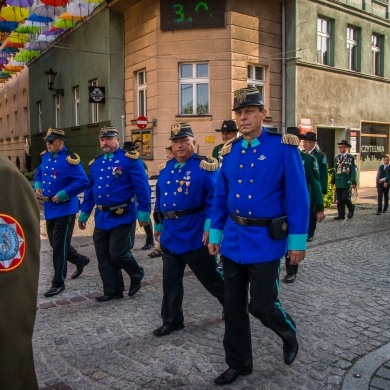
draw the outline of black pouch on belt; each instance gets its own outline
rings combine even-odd
[[[267,227],[269,236],[274,239],[283,239],[287,238],[288,232],[287,219],[286,215],[281,217],[275,218],[269,220]]]

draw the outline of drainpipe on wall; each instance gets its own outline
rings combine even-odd
[[[125,115],[123,115],[121,116],[122,122],[122,128],[121,132],[122,132],[121,136],[122,140],[122,146],[125,141]]]
[[[285,70],[286,64],[285,55],[286,55],[285,51],[286,45],[286,39],[285,14],[285,8],[286,6],[285,1],[282,1],[282,129],[281,129],[283,134],[284,133],[286,128],[286,96],[285,98],[286,92],[286,68]]]

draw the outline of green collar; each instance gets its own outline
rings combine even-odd
[[[258,139],[259,138],[256,138],[250,142],[250,147],[248,142],[249,141],[247,141],[243,139],[242,143],[242,147],[246,148],[251,147],[255,147],[259,145],[260,145],[260,143]]]
[[[108,154],[104,154],[104,158],[105,160],[113,157],[115,155],[112,153]]]
[[[176,162],[174,166],[176,168],[181,168],[187,163],[185,162],[182,163]]]

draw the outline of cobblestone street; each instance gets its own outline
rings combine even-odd
[[[79,279],[67,279],[65,292],[54,298],[44,298],[43,293],[51,284],[52,271],[50,246],[43,234],[41,253],[41,267],[37,317],[34,338],[34,354],[40,388],[81,390],[116,389],[120,390],[141,389],[215,389],[214,378],[226,368],[222,343],[224,328],[219,304],[187,270],[185,280],[185,297],[184,301],[185,329],[162,338],[153,337],[152,331],[161,325],[160,308],[162,293],[162,257],[151,259],[140,248],[145,244],[145,235],[138,230],[134,254],[146,271],[142,289],[135,296],[100,304],[92,299],[103,292],[90,232],[82,237],[76,227],[73,243],[79,251],[93,259]],[[390,343],[390,293],[388,239],[390,231],[390,214],[375,215],[375,204],[357,205],[355,215],[351,220],[335,221],[336,210],[328,210],[326,220],[318,226],[314,241],[309,246],[307,257],[300,267],[296,282],[289,285],[280,283],[280,298],[285,310],[291,314],[297,324],[300,350],[294,365],[286,366],[283,361],[281,340],[252,317],[252,342],[254,357],[254,370],[252,375],[242,377],[223,389],[342,389],[344,379],[355,362]],[[354,375],[367,380],[362,372],[353,371]],[[375,378],[370,376],[371,389],[384,387],[373,387]],[[283,264],[281,268],[281,280],[285,273]],[[70,263],[69,275],[75,270]],[[376,377],[382,379],[379,370]]]

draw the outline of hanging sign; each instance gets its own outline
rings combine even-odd
[[[97,86],[90,86],[88,87],[89,93],[89,103],[105,103],[105,87]]]

